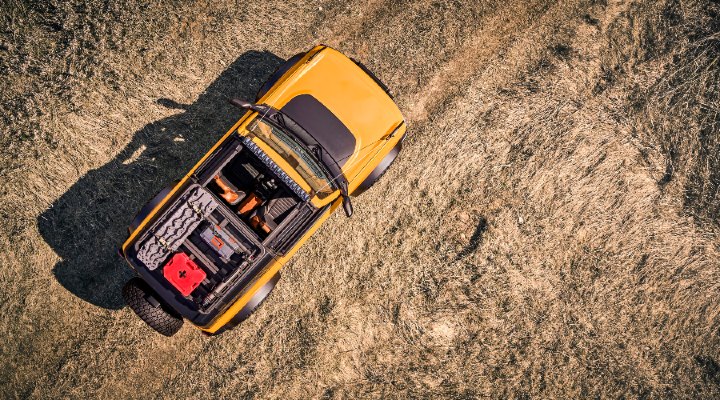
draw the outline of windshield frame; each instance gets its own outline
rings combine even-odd
[[[295,170],[311,189],[312,193],[322,200],[341,188],[331,170],[325,162],[316,155],[312,148],[290,129],[269,116],[275,116],[276,112],[269,115],[259,114],[248,123],[244,129],[248,136],[257,138],[267,145]],[[259,130],[256,126],[261,123],[266,124],[271,130],[270,137]],[[317,185],[320,181],[323,185]],[[282,117],[288,118],[284,114]]]

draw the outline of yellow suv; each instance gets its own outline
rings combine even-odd
[[[275,71],[261,88],[254,102],[234,99],[230,102],[246,112],[241,118],[179,182],[163,190],[139,211],[129,228],[129,237],[121,247],[122,255],[137,274],[123,289],[123,297],[136,314],[155,330],[167,337],[175,334],[186,319],[208,334],[216,334],[233,327],[249,316],[279,281],[281,267],[332,213],[341,205],[348,217],[352,215],[350,196],[356,196],[373,185],[398,156],[406,131],[405,122],[388,89],[363,65],[326,46],[321,45],[293,57]]]

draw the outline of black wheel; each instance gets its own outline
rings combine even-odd
[[[251,314],[255,312],[260,305],[265,301],[272,291],[281,277],[280,273],[276,273],[268,282],[255,292],[255,293],[245,306],[233,319],[238,324],[247,319]]]
[[[273,290],[280,278],[280,273],[276,273],[268,282],[255,292],[255,293],[245,306],[224,326],[214,334],[209,334],[209,336],[215,336],[232,329],[248,318],[265,300]]]
[[[397,157],[402,147],[403,138],[383,159],[380,163],[370,174],[351,194],[354,197],[359,196],[371,187],[385,174]]]
[[[123,298],[131,309],[146,323],[157,332],[165,336],[172,336],[180,330],[183,324],[183,318],[172,310],[167,309],[154,298],[152,290],[141,278],[133,278],[124,285],[122,292]]]
[[[261,87],[258,91],[256,98],[256,102],[265,95],[280,78],[294,65],[303,57],[304,57],[306,53],[299,53],[289,59],[283,64],[275,70]]]

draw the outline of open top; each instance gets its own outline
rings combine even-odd
[[[155,221],[136,241],[128,255],[139,273],[150,275],[153,279],[146,279],[161,296],[179,310],[186,318],[205,320],[216,314],[243,285],[238,283],[252,279],[253,271],[263,268],[271,259],[287,252],[321,212],[309,202],[311,197],[246,136],[232,135],[214,153],[193,176],[192,182],[184,186]],[[166,270],[174,267],[171,260],[187,257],[186,265],[196,266],[201,273],[192,273],[195,278],[202,277],[201,281],[195,282],[176,277]],[[173,276],[174,282],[167,275]]]

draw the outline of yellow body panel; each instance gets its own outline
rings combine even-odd
[[[298,66],[287,73],[259,102],[280,109],[292,99],[300,94],[310,94],[331,111],[349,129],[356,139],[356,145],[354,153],[345,163],[342,169],[348,181],[351,193],[394,146],[405,133],[405,126],[400,127],[389,140],[384,139],[389,135],[403,122],[403,116],[395,103],[375,81],[346,56],[336,50],[323,46],[317,46],[298,62]]]
[[[356,143],[354,153],[344,164],[342,170],[348,181],[348,187],[350,194],[397,144],[405,134],[405,127],[401,113],[393,101],[376,82],[351,60],[336,50],[323,46],[317,46],[311,50],[294,66],[286,72],[258,102],[280,109],[293,98],[301,94],[311,94],[343,122],[355,137]],[[208,333],[215,333],[236,315],[248,302],[256,291],[266,284],[297,251],[341,203],[341,195],[337,192],[320,200],[317,196],[310,200],[317,208],[334,203],[285,255],[271,261],[249,286],[243,292],[237,300],[207,326],[197,327]],[[122,247],[123,253],[167,200],[184,184],[229,135],[235,134],[246,135],[245,127],[258,115],[248,110],[240,119],[200,160],[163,200],[158,204],[131,234]],[[310,187],[288,163],[261,140],[254,137],[253,141],[305,190],[310,191]]]

